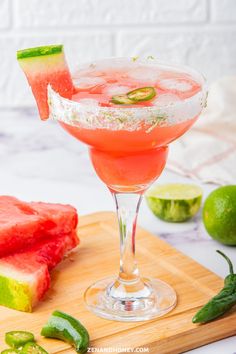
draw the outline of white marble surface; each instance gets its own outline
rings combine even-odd
[[[71,137],[54,122],[41,122],[36,116],[35,111],[23,110],[19,111],[0,111],[0,194],[14,195],[26,201],[37,200],[54,202],[69,203],[77,207],[80,215],[103,210],[114,210],[113,200],[105,187],[96,176],[89,161],[86,147]],[[208,236],[201,222],[199,214],[193,221],[181,224],[173,224],[162,222],[155,218],[148,209],[144,201],[140,209],[139,224],[151,232],[160,236],[165,240],[212,271],[223,277],[228,273],[227,265],[217,256],[215,250],[219,248],[227,253],[236,265],[236,255],[235,248],[219,245]],[[236,350],[236,343],[235,336],[188,352],[194,354],[233,354]],[[176,175],[166,170],[159,179],[160,182],[191,182],[191,180]],[[205,198],[215,186],[201,184]]]

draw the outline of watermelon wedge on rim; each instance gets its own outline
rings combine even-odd
[[[36,101],[41,119],[44,120],[48,119],[49,115],[49,111],[47,93],[47,86],[50,84],[53,89],[63,97],[70,99],[72,96],[74,89],[69,69],[65,57],[63,49],[63,45],[50,45],[48,46],[35,47],[17,51],[17,59],[26,76]]]

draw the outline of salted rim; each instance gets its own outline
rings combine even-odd
[[[138,64],[144,64],[151,67],[156,66],[162,67],[166,69],[171,69],[178,72],[183,72],[191,75],[201,86],[201,90],[192,96],[188,98],[178,101],[174,101],[157,106],[131,107],[106,107],[89,105],[64,98],[54,91],[50,85],[48,85],[48,99],[50,118],[72,125],[81,125],[91,129],[100,128],[106,128],[115,130],[122,129],[134,130],[139,128],[141,123],[145,122],[149,126],[149,130],[158,125],[171,125],[191,119],[200,114],[203,108],[206,104],[207,92],[206,81],[203,75],[192,69],[186,66],[176,65],[165,63],[152,58],[143,59],[145,58],[135,59],[122,57],[118,58],[112,58],[101,59],[93,63],[89,63],[81,65],[81,70],[91,67],[96,67],[96,63],[108,62],[114,59],[117,63],[127,61],[134,64],[134,68]],[[187,112],[191,109],[191,114]]]

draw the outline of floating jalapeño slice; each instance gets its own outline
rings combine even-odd
[[[150,100],[156,96],[156,91],[154,87],[144,87],[133,90],[127,93],[127,97],[131,100],[135,102],[149,101]]]
[[[121,95],[116,95],[112,97],[111,102],[115,104],[122,104],[127,105],[134,104],[135,102],[127,97],[127,94],[123,94]]]
[[[112,103],[119,104],[126,104],[126,105],[138,103],[139,102],[148,101],[155,97],[156,96],[156,92],[154,88],[152,87],[143,87],[131,91],[126,94],[118,95],[113,96],[111,100]]]

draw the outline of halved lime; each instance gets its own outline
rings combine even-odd
[[[188,220],[196,214],[200,208],[202,199],[202,189],[196,185],[188,184],[166,184],[164,185],[157,185],[149,189],[146,193],[146,199],[147,203],[154,215],[163,220],[171,222],[182,222]]]

